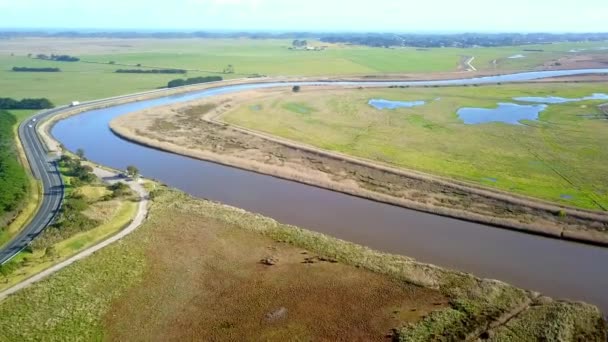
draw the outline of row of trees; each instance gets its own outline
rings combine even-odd
[[[14,143],[14,133],[13,128],[17,121],[15,117],[9,113],[0,111],[0,224],[7,214],[17,209],[19,205],[27,194],[28,182],[25,170],[19,162],[17,156]]]
[[[40,54],[36,55],[36,59],[49,60],[67,62],[75,62],[80,61],[80,59],[76,57],[67,55],[59,55],[51,54],[50,56],[45,54]]]
[[[59,68],[45,67],[40,68],[28,67],[14,67],[11,69],[15,72],[58,72],[62,71]]]
[[[170,88],[182,86],[189,85],[204,83],[220,81],[224,79],[220,76],[206,76],[204,77],[197,77],[185,79],[176,79],[169,82],[168,83],[167,87]]]
[[[151,69],[147,70],[141,69],[119,69],[114,72],[119,73],[124,73],[145,74],[186,74],[187,72],[186,70],[180,69]]]
[[[0,109],[24,109],[35,110],[52,108],[55,106],[48,99],[44,98],[26,98],[21,100],[17,100],[10,98],[0,98]]]

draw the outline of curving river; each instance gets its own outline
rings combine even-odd
[[[296,225],[383,251],[409,256],[421,261],[473,273],[482,277],[499,279],[517,286],[538,291],[554,297],[581,300],[598,305],[604,312],[608,312],[608,249],[535,236],[410,210],[255,173],[155,150],[120,139],[109,130],[108,125],[113,118],[131,112],[157,106],[261,87],[290,86],[297,83],[267,83],[229,86],[119,105],[103,109],[89,111],[60,121],[52,128],[52,134],[70,150],[84,149],[89,159],[101,164],[123,169],[128,165],[136,165],[144,176],[156,179],[198,197],[215,200],[274,218],[281,222]],[[449,85],[523,81],[548,77],[595,73],[608,73],[608,69],[573,70],[525,73],[460,80],[392,82],[333,82],[342,85]],[[299,82],[300,85],[325,84],[321,82]]]

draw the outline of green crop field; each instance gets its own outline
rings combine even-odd
[[[410,48],[389,49],[327,44],[328,48],[324,51],[294,51],[288,49],[292,42],[288,40],[215,39],[39,39],[29,38],[5,41],[0,48],[0,88],[4,97],[46,97],[57,104],[64,104],[74,100],[87,100],[153,89],[167,85],[168,81],[183,75],[144,74],[115,74],[114,70],[128,66],[134,68],[139,64],[143,68],[152,67],[188,69],[187,77],[218,75],[230,64],[235,67],[235,74],[224,74],[225,78],[245,77],[249,75],[288,76],[307,76],[368,75],[394,73],[456,72],[463,56],[476,56],[473,65],[480,70],[496,70],[501,72],[513,70],[526,70],[537,67],[546,61],[570,54],[568,50],[606,46],[606,42],[588,43],[569,43],[521,47],[456,49],[452,48],[440,48],[421,50]],[[68,62],[46,61],[29,58],[28,53],[34,56],[40,53],[68,54],[81,58],[81,62]],[[14,66],[21,67],[47,67],[60,68],[63,72],[55,73],[12,72]],[[506,58],[519,53],[526,54],[527,58],[515,59]],[[522,52],[524,49],[543,49],[545,52]],[[313,45],[327,45],[320,42],[310,40]],[[495,67],[491,62],[496,59],[500,61]]]
[[[462,107],[496,108],[498,102],[513,102],[512,98],[520,96],[557,96],[577,98],[597,93],[608,93],[606,84],[573,84],[569,83],[436,88],[321,90],[303,87],[300,93],[283,92],[246,103],[223,117],[228,122],[323,148],[417,170],[468,181],[565,204],[594,209],[608,209],[608,150],[607,121],[598,119],[604,117],[597,105],[603,102],[598,100],[549,105],[540,115],[538,121],[525,121],[520,125],[493,123],[465,125],[455,112]],[[425,100],[426,104],[419,107],[390,110],[378,110],[367,104],[371,98],[406,101]]]

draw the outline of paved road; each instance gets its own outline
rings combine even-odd
[[[0,265],[9,261],[25,248],[46,228],[51,224],[59,212],[63,199],[64,192],[62,179],[57,167],[57,156],[50,155],[45,144],[37,133],[38,125],[47,118],[58,114],[67,109],[71,109],[70,106],[63,106],[40,112],[20,124],[18,134],[34,177],[42,182],[43,188],[43,196],[42,203],[35,216],[27,226],[14,238],[0,250]],[[144,95],[167,92],[172,89],[160,89],[138,93],[85,102],[79,105],[87,105],[109,103],[117,100],[133,98]]]
[[[136,180],[126,180],[120,179],[116,173],[95,167],[93,172],[105,182],[112,184],[120,181],[125,182],[139,195],[140,199],[136,216],[128,226],[115,235],[73,256],[66,260],[61,262],[10,288],[0,293],[0,301],[9,296],[47,277],[72,264],[89,256],[99,250],[125,237],[137,229],[144,221],[147,215],[149,202],[148,193],[142,185]]]
[[[63,183],[56,164],[56,157],[48,155],[46,148],[36,132],[36,128],[41,119],[61,111],[64,107],[54,109],[42,112],[25,121],[19,126],[18,133],[32,171],[35,178],[41,180],[43,187],[43,194],[42,203],[38,211],[35,216],[31,221],[21,232],[0,251],[0,264],[4,264],[11,259],[23,249],[53,221],[59,211],[63,197]]]

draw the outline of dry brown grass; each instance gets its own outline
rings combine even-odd
[[[389,277],[358,268],[334,262],[315,259],[313,263],[305,262],[315,254],[284,243],[278,243],[267,237],[227,225],[205,215],[173,211],[168,215],[155,215],[150,243],[147,249],[148,269],[143,282],[117,301],[105,318],[110,340],[192,340],[205,336],[206,340],[361,340],[382,340],[394,328],[417,321],[431,311],[447,307],[447,299],[437,291],[406,284]],[[260,259],[272,257],[279,261],[273,266],[262,265]],[[283,316],[274,319],[267,317],[282,308],[288,309]]]

